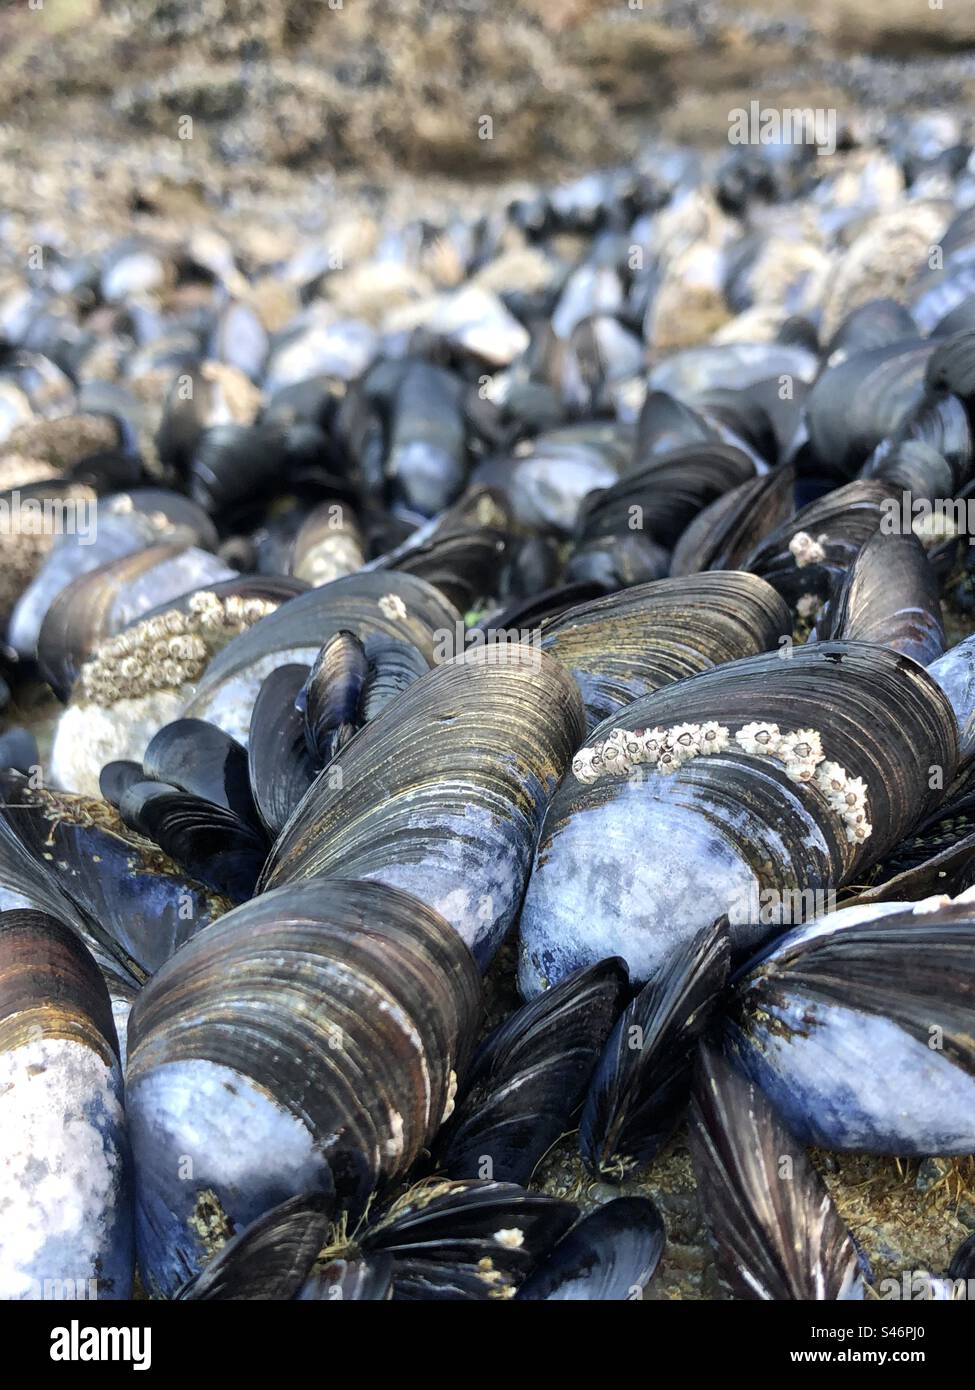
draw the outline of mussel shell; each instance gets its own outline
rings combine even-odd
[[[127,1100],[137,1171],[137,1237],[142,1278],[149,1290],[171,1294],[208,1260],[209,1235],[241,1228],[287,1197],[335,1188],[357,1216],[379,1178],[405,1172],[438,1127],[449,1105],[455,1074],[466,1063],[479,1006],[479,979],[469,952],[447,923],[415,899],[383,885],[331,879],[296,885],[255,898],[198,936],[161,969],[137,999],[130,1019]]]
[[[927,666],[945,652],[945,639],[937,582],[922,546],[912,533],[904,535],[877,532],[867,541],[851,567],[836,598],[830,602],[828,623],[822,626],[822,636],[882,644]]]
[[[491,1177],[495,1180],[527,1184],[539,1160],[570,1126],[570,1118],[579,1105],[601,1049],[618,1014],[626,985],[624,963],[611,959],[577,973],[512,1014],[481,1045],[463,1082],[455,1110],[437,1140],[437,1166],[451,1178]]]
[[[334,872],[396,885],[432,906],[450,921],[482,962],[489,960],[510,925],[520,901],[534,843],[547,802],[583,735],[583,712],[577,689],[565,669],[553,658],[533,647],[516,644],[479,646],[427,673],[365,727],[322,773],[273,848],[260,885],[266,888]]]
[[[770,649],[792,630],[791,616],[785,603],[767,583],[748,573],[728,572],[665,579],[583,603],[549,622],[543,628],[542,647],[570,670],[584,698],[589,729],[626,705],[666,685],[725,662]]]
[[[348,742],[362,722],[361,709],[365,684],[369,673],[369,664],[363,644],[353,633],[343,630],[327,640],[317,658],[298,699],[304,713],[306,741],[310,752],[320,765],[327,763]]]
[[[705,507],[686,527],[674,548],[669,573],[674,576],[713,570],[733,570],[740,567],[764,537],[786,522],[794,513],[794,469],[784,466],[738,485]]]
[[[921,667],[897,653],[860,643],[825,643],[793,649],[786,660],[774,654],[743,659],[676,683],[630,705],[593,731],[591,742],[602,741],[615,729],[631,730],[713,721],[732,730],[758,719],[779,724],[783,730],[814,729],[821,733],[825,756],[865,783],[873,834],[861,843],[850,843],[842,822],[813,783],[792,782],[781,763],[747,755],[733,742],[721,754],[696,757],[668,775],[637,766],[635,776],[609,774],[587,785],[568,775],[553,799],[545,820],[521,917],[520,989],[526,997],[611,951],[627,960],[632,978],[643,982],[664,966],[681,943],[727,912],[733,925],[751,919],[764,896],[831,891],[886,852],[942,795],[929,786],[931,767],[942,769],[943,785],[950,784],[957,761],[956,723],[945,696]]]
[[[695,1050],[728,977],[730,953],[726,922],[722,919],[675,953],[668,966],[654,977],[620,1015],[596,1066],[580,1122],[580,1150],[589,1171],[602,1179],[619,1179],[636,1166],[652,1160],[672,1134],[688,1101]]]
[[[691,1112],[690,1141],[699,1194],[723,1282],[736,1298],[770,1301],[799,1300],[860,1300],[867,1296],[859,1252],[801,1144],[779,1120],[760,1091],[711,1048],[703,1048]]]
[[[141,759],[148,741],[164,725],[182,716],[187,702],[211,658],[251,624],[304,590],[299,581],[279,576],[244,576],[194,591],[149,612],[118,635],[99,645],[83,668],[56,730],[51,756],[51,776],[56,785],[95,795],[101,769],[107,762]],[[171,649],[175,638],[190,637],[190,654],[174,661],[159,656],[158,641]]]
[[[882,439],[894,431],[924,397],[927,362],[934,349],[931,343],[914,339],[863,350],[827,370],[817,380],[806,403],[810,442],[821,469],[841,478],[851,478]]]
[[[452,638],[462,620],[454,607],[432,586],[413,576],[390,572],[360,572],[302,594],[231,642],[212,661],[184,713],[216,723],[241,742],[246,742],[253,706],[263,679],[279,665],[301,663],[311,666],[327,639],[343,629],[352,632],[362,641],[375,632],[413,644],[431,665],[435,657],[437,642],[446,634]]]
[[[55,871],[58,890],[69,897],[81,915],[80,922],[67,919],[88,940],[101,964],[105,964],[101,948],[108,947],[140,980],[160,966],[180,945],[226,910],[230,903],[189,876],[148,842],[133,835],[112,809],[96,799],[38,789],[14,774],[0,774],[3,815],[32,859],[38,876],[46,865]],[[89,934],[97,926],[100,942],[93,945]]]
[[[143,760],[143,769],[147,778],[169,784],[228,810],[243,821],[252,825],[258,822],[250,787],[247,752],[243,747],[215,726],[201,720],[184,718],[164,726],[149,742]]]
[[[62,700],[67,700],[82,665],[100,641],[112,636],[163,603],[170,602],[192,590],[232,580],[236,573],[211,554],[194,547],[165,546],[151,546],[107,563],[71,581],[54,599],[43,618],[37,644],[38,665],[42,674]]]
[[[296,700],[308,677],[310,667],[295,664],[277,667],[263,682],[254,705],[247,750],[250,787],[260,819],[271,836],[278,835],[315,779],[319,768],[309,753],[306,740],[304,716],[296,706]]]
[[[728,1043],[739,1066],[762,1087],[799,1141],[836,1149],[897,1154],[970,1154],[975,1148],[975,920],[971,902],[940,904],[936,901],[913,906],[889,903],[846,909],[793,932],[769,949],[739,985],[737,1005],[728,1016]]]
[[[725,444],[693,445],[656,456],[649,466],[637,472],[629,472],[611,487],[586,499],[580,511],[578,522],[579,534],[587,539],[600,536],[622,534],[631,529],[641,530],[658,544],[669,545],[704,507],[726,492],[753,477],[755,470],[752,460],[741,450]]]
[[[216,893],[238,904],[251,896],[265,860],[266,841],[262,830],[219,805],[164,783],[147,780],[130,785],[120,799],[119,812],[126,824],[150,840],[188,873]]]
[[[625,1197],[612,1200],[579,1221],[559,1242],[518,1291],[516,1299],[527,1301],[629,1301],[640,1299],[653,1277],[663,1252],[666,1235],[662,1217],[653,1202],[643,1197]]]
[[[437,1182],[410,1190],[362,1235],[358,1244],[371,1260],[379,1253],[393,1257],[393,1299],[484,1300],[510,1298],[525,1278],[574,1222],[578,1211],[571,1203],[525,1190],[511,1183],[467,1181]]]
[[[122,1101],[122,1077],[109,995],[94,960],[74,932],[57,919],[36,910],[0,912],[0,1154],[4,1175],[4,1218],[0,1231],[0,1292],[7,1299],[91,1298],[126,1299],[131,1296],[133,1265],[130,1158]]]
[[[326,1245],[334,1196],[328,1192],[293,1198],[261,1216],[227,1242],[203,1271],[188,1282],[176,1296],[179,1300],[287,1301],[297,1296],[308,1278],[319,1251]]]

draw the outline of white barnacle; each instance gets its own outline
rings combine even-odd
[[[865,811],[867,803],[867,788],[862,778],[847,778],[846,784],[843,790],[841,798],[842,804],[845,810],[854,811]]]
[[[596,781],[600,773],[592,764],[595,757],[595,748],[583,748],[573,757],[572,770],[576,778],[584,784],[590,784]]]
[[[789,550],[796,562],[797,567],[802,568],[812,564],[822,562],[826,557],[824,548],[820,542],[804,531],[799,531],[793,537],[789,544]]]
[[[403,601],[398,595],[390,593],[380,597],[377,604],[384,616],[391,621],[404,621],[407,617],[407,610]]]
[[[666,774],[674,773],[682,766],[684,759],[678,750],[668,747],[664,747],[656,765],[657,771]]]
[[[785,762],[803,764],[811,763],[815,766],[824,760],[820,733],[813,729],[801,729],[781,736],[776,755]]]
[[[864,819],[860,819],[854,823],[846,822],[846,838],[851,843],[862,843],[869,838],[872,832],[872,825]]]
[[[730,741],[729,729],[714,721],[708,721],[699,725],[700,751],[704,754],[716,754],[722,752],[728,745]]]
[[[644,731],[642,738],[642,761],[653,764],[657,762],[665,747],[666,737],[665,731],[659,727]]]
[[[682,759],[686,760],[694,757],[701,751],[700,725],[688,723],[677,725],[670,729],[667,736],[667,747],[678,752]]]
[[[808,593],[800,596],[795,605],[797,615],[800,619],[811,622],[817,618],[822,606],[822,600],[817,594]]]
[[[494,1241],[505,1248],[510,1249],[520,1249],[524,1244],[524,1232],[519,1228],[502,1228],[494,1233]]]
[[[825,760],[817,766],[815,779],[818,786],[826,795],[831,802],[842,795],[846,790],[848,779],[846,770],[836,762]]]
[[[780,744],[781,736],[778,724],[757,721],[745,725],[735,734],[735,740],[744,752],[752,754],[776,755]]]
[[[625,730],[619,730],[624,738],[626,754],[630,767],[634,767],[645,761],[644,730],[629,731]]]
[[[630,766],[627,744],[627,736],[625,730],[617,729],[612,731],[603,744],[603,759],[608,771],[614,773],[624,773],[628,771]]]

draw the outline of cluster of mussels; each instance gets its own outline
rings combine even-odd
[[[971,1155],[975,1145],[975,637],[949,647],[944,623],[973,609],[967,500],[975,479],[975,159],[963,128],[944,120],[892,128],[879,144],[739,150],[727,161],[654,147],[636,164],[478,212],[409,221],[323,213],[323,228],[236,239],[221,221],[180,238],[145,205],[130,236],[81,255],[39,228],[25,248],[0,242],[0,710],[0,1295],[43,1298],[55,1287],[192,1299],[609,1299],[660,1294],[665,1222],[647,1195],[605,1196],[686,1132],[720,1285],[742,1299],[865,1298],[874,1277],[805,1146],[878,1155]],[[554,1145],[579,1176],[577,1203],[542,1189],[540,1163]],[[59,712],[44,756],[19,714],[40,689]],[[953,1225],[933,1275],[973,1273],[975,1254]],[[516,940],[519,1007],[501,1010],[514,954],[498,948]]]

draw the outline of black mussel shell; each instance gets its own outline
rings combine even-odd
[[[303,710],[305,721],[305,734],[309,752],[320,766],[329,762],[354,734],[362,721],[361,710],[364,688],[369,672],[369,664],[363,644],[352,632],[342,630],[329,639],[320,652],[298,697],[299,707]]]
[[[530,1301],[631,1301],[641,1299],[655,1272],[664,1248],[666,1235],[661,1215],[652,1201],[641,1197],[621,1197],[610,1201],[579,1221],[558,1243],[543,1262],[519,1289],[516,1299]]]
[[[867,541],[852,564],[835,599],[830,601],[826,623],[816,625],[818,634],[824,638],[867,641],[886,646],[926,666],[945,653],[945,639],[937,582],[923,548],[913,533],[893,534],[878,531]]]
[[[722,1278],[736,1298],[765,1301],[863,1299],[866,1293],[857,1249],[802,1146],[786,1130],[758,1088],[739,1074],[718,1052],[704,1048],[691,1107],[690,1144],[702,1205]]]
[[[762,539],[794,515],[795,474],[792,466],[783,466],[739,485],[715,500],[695,517],[680,536],[671,557],[670,574],[676,576],[712,569],[729,570],[738,569]]]
[[[118,807],[122,797],[129,787],[146,779],[142,764],[131,760],[116,760],[107,764],[102,768],[99,779],[99,786],[102,797],[114,807]]]
[[[309,754],[305,732],[305,717],[295,703],[307,680],[310,668],[303,665],[289,664],[277,668],[263,681],[252,713],[247,755],[251,792],[262,822],[270,835],[277,836],[313,782],[319,770],[319,763]]]
[[[332,1193],[319,1192],[291,1199],[265,1213],[227,1242],[211,1262],[176,1294],[178,1300],[288,1301],[295,1297],[305,1284],[319,1252],[326,1245],[334,1200]]]
[[[588,1170],[595,1175],[620,1179],[635,1166],[652,1161],[678,1124],[688,1100],[695,1050],[729,975],[729,942],[726,919],[719,919],[715,926],[690,941],[623,1011],[597,1065],[580,1122],[580,1148]]]
[[[149,742],[143,758],[143,767],[146,777],[177,788],[225,809],[249,825],[259,825],[249,782],[247,751],[235,740],[214,725],[200,719],[184,718],[164,726]]]
[[[131,785],[122,796],[118,810],[126,824],[153,841],[171,858],[202,883],[237,904],[251,897],[266,857],[267,845],[264,835],[230,811],[209,801],[166,784],[147,780]]]
[[[450,1178],[489,1177],[499,1181],[527,1184],[538,1161],[570,1126],[570,1119],[581,1101],[597,1057],[618,1014],[626,986],[626,972],[621,961],[611,959],[578,972],[515,1012],[484,1041],[472,1064],[456,1107],[438,1143],[438,1164]]]
[[[411,1190],[364,1233],[357,1243],[370,1258],[379,1251],[394,1258],[393,1299],[483,1300],[511,1298],[522,1281],[574,1223],[578,1209],[571,1203],[527,1191],[511,1183],[463,1181],[435,1183]]]

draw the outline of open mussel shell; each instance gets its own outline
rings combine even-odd
[[[527,1184],[539,1160],[570,1126],[570,1118],[579,1106],[600,1051],[619,1012],[627,983],[622,961],[607,960],[575,974],[514,1013],[482,1043],[464,1080],[455,1110],[438,1140],[437,1165],[451,1178],[482,1177]]]
[[[738,1064],[761,1086],[797,1139],[835,1149],[904,1155],[970,1154],[975,1148],[975,908],[963,898],[957,901],[929,900],[917,905],[882,904],[842,909],[790,934],[770,948],[738,985],[738,1002],[728,1019],[728,1043]]]
[[[429,1142],[452,1103],[457,1073],[466,1062],[479,1008],[480,982],[470,953],[446,922],[421,903],[386,885],[332,879],[288,886],[241,906],[189,943],[161,969],[138,997],[130,1019],[127,1100],[137,1172],[137,1236],[143,1281],[153,1292],[172,1293],[204,1265],[216,1244],[290,1196],[333,1189],[359,1213],[378,1180],[404,1172]]]
[[[317,1256],[326,1244],[334,1201],[331,1193],[319,1193],[290,1199],[262,1215],[228,1241],[205,1268],[178,1291],[177,1299],[196,1301],[287,1301],[296,1297],[310,1275]]]
[[[955,719],[941,690],[915,662],[879,646],[831,642],[793,649],[786,660],[775,654],[748,658],[681,681],[632,704],[594,730],[548,808],[521,917],[520,988],[527,997],[612,951],[626,959],[633,979],[644,982],[665,966],[682,943],[727,912],[733,929],[778,905],[786,914],[841,884],[889,850],[942,795],[929,784],[949,785],[958,759]],[[764,755],[759,748],[780,738],[782,757]],[[717,744],[722,751],[697,753]]]
[[[818,636],[877,643],[901,653],[926,666],[944,654],[945,639],[937,581],[922,546],[913,533],[895,534],[878,531],[866,542],[851,567],[835,599],[830,601],[826,623],[817,624]]]
[[[114,760],[140,760],[149,741],[160,728],[180,717],[211,659],[236,637],[304,589],[298,581],[276,576],[245,576],[195,590],[149,612],[113,637],[100,643],[82,667],[67,706],[57,725],[51,755],[51,779],[60,787],[96,795],[101,768]]]
[[[331,873],[373,879],[402,888],[444,915],[484,964],[492,956],[517,912],[538,830],[549,799],[585,732],[582,705],[576,686],[561,664],[535,647],[513,644],[479,646],[435,669],[414,683],[356,736],[318,778],[273,848],[261,883],[264,888]]]
[[[722,1280],[736,1298],[767,1301],[862,1300],[867,1294],[858,1249],[799,1140],[781,1123],[761,1092],[712,1048],[703,1048],[691,1110],[689,1138],[699,1194]]]
[[[671,556],[670,574],[676,576],[710,570],[733,570],[739,568],[763,538],[788,520],[794,513],[795,474],[792,466],[786,465],[744,482],[710,503],[689,524],[679,538]]]
[[[303,594],[228,645],[208,667],[184,713],[214,722],[242,743],[247,740],[254,703],[264,678],[278,666],[298,663],[313,665],[325,641],[344,629],[362,640],[377,633],[413,644],[431,666],[441,644],[463,629],[462,617],[438,590],[417,577],[391,572],[366,572],[348,576]]]
[[[169,784],[231,812],[247,824],[258,824],[257,815],[250,787],[247,752],[242,746],[214,725],[201,720],[184,718],[164,726],[149,742],[143,758],[143,770],[147,778]]]
[[[5,1299],[131,1298],[133,1263],[130,1156],[122,1102],[122,1077],[109,995],[95,962],[75,932],[55,918],[36,910],[0,911],[0,1163],[3,1173],[4,1218],[0,1230],[0,1292]]]
[[[572,608],[543,627],[542,647],[570,670],[583,695],[589,729],[629,703],[661,687],[723,663],[770,649],[793,630],[788,606],[768,584],[751,574],[729,571],[665,579],[605,596]]]
[[[650,1162],[670,1137],[686,1108],[696,1047],[727,980],[730,955],[726,924],[723,919],[688,943],[621,1013],[595,1069],[580,1122],[580,1149],[587,1168],[597,1177],[619,1180],[638,1165]]]
[[[514,1184],[491,1181],[468,1180],[453,1182],[434,1182],[411,1189],[362,1234],[357,1245],[371,1259],[382,1253],[393,1259],[393,1298],[397,1300],[504,1300],[512,1298],[523,1281],[576,1220],[577,1209],[572,1203],[525,1190]]]
[[[262,683],[252,713],[247,752],[249,778],[252,796],[261,820],[270,835],[277,837],[318,775],[319,765],[309,752],[305,732],[305,718],[296,703],[311,670],[305,665],[290,664],[276,668]]]
[[[643,1197],[621,1197],[610,1201],[579,1221],[558,1243],[517,1292],[516,1298],[525,1301],[631,1301],[641,1299],[657,1268],[665,1245],[666,1233],[661,1215],[652,1201]]]
[[[0,773],[1,813],[40,871],[45,866],[55,871],[59,890],[69,896],[87,923],[96,924],[101,935],[118,950],[128,966],[149,975],[184,942],[227,909],[230,903],[138,835],[133,835],[113,809],[98,799],[40,789],[15,773]]]
[[[208,552],[194,547],[151,546],[107,563],[73,580],[55,597],[42,621],[37,646],[37,659],[41,673],[62,700],[67,700],[81,667],[99,643],[112,636],[150,611],[195,589],[233,579],[236,573]]]
[[[170,858],[214,893],[239,904],[251,896],[266,858],[267,841],[255,818],[249,822],[222,806],[163,782],[146,780],[129,785],[120,799],[119,812],[126,825],[155,844]]]

